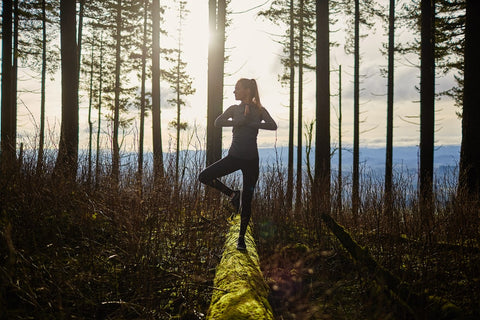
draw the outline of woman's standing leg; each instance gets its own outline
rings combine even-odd
[[[245,250],[246,248],[244,238],[250,219],[251,215],[251,204],[254,192],[255,186],[257,182],[259,174],[259,162],[258,158],[253,160],[245,160],[243,167],[242,165],[243,180],[242,203],[241,217],[241,221],[238,242],[236,247],[240,250]]]

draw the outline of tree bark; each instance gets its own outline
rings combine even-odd
[[[214,123],[215,119],[222,113],[223,106],[224,50],[225,34],[226,4],[225,0],[218,0],[218,13],[217,10],[217,0],[209,0],[209,22],[210,38],[208,56],[208,84],[207,103],[208,107],[207,114],[207,139],[206,164],[209,165],[221,158],[222,150],[222,132],[221,128],[215,128]]]
[[[18,68],[19,46],[19,10],[18,6],[19,2],[18,0],[14,0],[14,6],[13,17],[14,21],[13,24],[14,28],[13,37],[12,77],[11,101],[12,101],[13,112],[11,114],[10,122],[13,129],[12,137],[14,138],[14,144],[15,148],[14,153],[14,159],[17,159],[16,155],[17,119],[17,98],[18,76]],[[23,161],[21,157],[17,158],[20,165]]]
[[[120,102],[120,95],[121,85],[120,80],[121,58],[121,40],[122,18],[122,0],[117,0],[116,17],[116,33],[115,40],[116,38],[115,77],[115,86],[114,109],[113,125],[112,158],[112,169],[111,176],[113,185],[118,185],[119,179],[120,158],[119,151],[119,124]]]
[[[354,113],[353,132],[354,130],[353,139],[353,161],[352,184],[352,211],[354,219],[357,217],[360,203],[359,194],[359,122],[359,90],[360,92],[359,83],[359,68],[360,61],[359,42],[360,38],[359,31],[360,19],[359,0],[355,0],[354,35]]]
[[[96,154],[95,177],[95,186],[98,187],[100,178],[100,146],[101,126],[102,104],[103,80],[103,61],[104,57],[103,56],[104,52],[103,41],[103,31],[100,36],[99,71],[98,106],[97,132],[96,145]]]
[[[93,127],[92,114],[93,100],[94,92],[93,88],[94,68],[94,49],[95,47],[92,41],[91,48],[91,62],[90,71],[89,94],[88,118],[89,137],[88,142],[88,171],[87,178],[88,186],[91,187],[92,173],[92,145]]]
[[[47,29],[46,20],[46,0],[42,0],[42,60],[41,83],[41,92],[40,125],[39,142],[39,146],[37,160],[37,171],[39,174],[43,169],[44,155],[44,151],[45,123],[45,102],[46,88],[47,48],[47,40],[46,27]]]
[[[392,180],[393,160],[393,115],[394,93],[394,58],[395,44],[394,40],[395,30],[395,0],[390,0],[389,9],[389,29],[388,52],[387,101],[387,116],[386,139],[386,149],[385,172],[385,207],[388,214],[391,214],[392,202],[392,188],[393,184]]]
[[[480,31],[480,22],[479,18],[480,10],[480,2],[472,0],[466,0],[466,7],[465,45],[464,66],[464,86],[461,148],[459,186],[462,192],[466,192],[467,196],[476,201],[480,201],[480,117],[480,92],[477,79],[480,73],[480,63],[478,58],[480,55],[480,49],[477,42],[477,37]]]
[[[329,0],[318,0],[316,6],[316,14],[317,20],[316,34],[317,38],[316,49],[316,63],[317,67],[316,74],[316,130],[314,188],[313,198],[314,202],[314,210],[318,213],[320,209],[324,212],[330,212],[330,104],[329,45]]]
[[[78,64],[76,37],[76,2],[67,0],[61,0],[60,5],[61,43],[62,104],[62,113],[61,132],[58,156],[55,170],[68,181],[74,182],[76,176],[78,164],[78,135],[79,131],[78,106]]]
[[[293,189],[293,156],[294,142],[293,144],[294,136],[294,107],[295,75],[295,63],[294,26],[294,1],[290,0],[289,9],[290,26],[289,33],[289,67],[290,71],[289,82],[289,96],[290,100],[289,105],[289,122],[288,145],[287,179],[286,202],[286,206],[288,209],[292,207]]]
[[[15,163],[16,138],[14,135],[15,131],[14,124],[11,120],[15,112],[14,107],[14,102],[11,94],[13,86],[12,51],[13,34],[12,25],[12,6],[13,4],[11,0],[4,0],[2,8],[2,73],[1,114],[1,160],[2,172],[7,170]]]
[[[162,148],[161,125],[160,92],[160,15],[160,0],[153,0],[152,3],[152,76],[152,125],[154,169],[154,179],[156,185],[159,181],[164,174],[163,153]]]
[[[434,18],[435,14],[434,5],[434,0],[421,0],[421,61],[420,106],[420,184],[420,210],[426,224],[429,225],[433,212],[433,176],[434,154],[434,122],[435,76],[434,37]]]
[[[143,158],[144,148],[145,115],[146,101],[146,59],[147,51],[146,53],[147,43],[147,35],[148,1],[144,0],[144,10],[143,33],[142,49],[141,68],[141,76],[140,111],[140,127],[139,140],[138,163],[137,173],[138,185],[140,192],[142,188],[143,171],[143,167],[144,157]]]
[[[339,110],[338,115],[338,168],[337,186],[338,190],[337,199],[337,210],[339,214],[342,210],[342,195],[343,191],[342,170],[342,67],[340,64],[338,69],[339,75],[339,82],[338,93],[339,97],[338,101],[339,105],[338,110]]]
[[[303,122],[303,65],[304,61],[303,57],[304,53],[303,49],[304,43],[303,37],[304,31],[303,23],[304,15],[304,0],[300,0],[300,11],[299,34],[299,63],[298,72],[299,76],[298,83],[298,104],[297,127],[297,167],[296,184],[295,211],[298,213],[302,205],[302,196],[303,174],[302,165],[303,161],[302,157],[303,153],[303,145],[302,140],[303,130],[302,132],[303,125],[302,120]]]

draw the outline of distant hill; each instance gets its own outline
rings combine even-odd
[[[393,150],[393,161],[394,169],[406,169],[413,171],[418,171],[419,155],[419,148],[415,146],[407,147],[395,147]],[[371,148],[365,147],[360,149],[360,167],[376,172],[380,171],[384,172],[386,148]],[[443,170],[446,168],[454,168],[458,166],[460,153],[460,145],[451,145],[449,146],[440,146],[435,149],[434,167],[438,170]],[[259,149],[260,157],[263,163],[271,162],[276,160],[276,154],[281,162],[286,165],[288,157],[288,147],[275,148],[265,148]],[[351,171],[353,160],[352,148],[344,148],[342,154],[342,170]],[[331,160],[331,168],[336,171],[338,168],[338,152],[335,152]],[[314,162],[314,150],[311,151],[311,161]],[[296,164],[296,149],[294,152],[294,160]],[[304,163],[305,161],[305,151],[304,153]]]

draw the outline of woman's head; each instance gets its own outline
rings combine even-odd
[[[255,79],[240,78],[237,82],[234,93],[236,100],[240,100],[243,102],[248,103],[252,102],[259,108],[261,108],[261,104],[259,96],[258,88]]]

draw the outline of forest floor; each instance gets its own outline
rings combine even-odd
[[[366,268],[352,258],[332,235],[332,240],[312,248],[302,244],[288,245],[269,252],[260,249],[261,265],[265,278],[271,289],[270,301],[277,319],[437,319],[431,314],[417,314],[410,309],[371,274],[367,272]],[[424,252],[421,257],[410,251],[410,255],[403,253],[404,262],[401,269],[396,269],[397,263],[394,252],[372,252],[379,260],[383,259],[383,265],[406,283],[413,292],[442,298],[460,307],[465,319],[478,319],[480,315],[480,281],[479,277],[480,255],[476,249],[469,253],[456,250],[439,250],[435,245],[429,248],[423,247]],[[378,240],[367,237],[358,237],[365,244],[371,244],[374,249]],[[453,320],[457,317],[445,317]],[[406,245],[402,250],[409,250]]]
[[[80,183],[75,185],[59,184],[46,177],[40,177],[33,174],[24,174],[8,179],[0,178],[0,319],[204,319],[211,299],[215,271],[222,255],[225,235],[229,227],[222,199],[205,199],[199,185],[193,185],[184,194],[174,195],[171,190],[145,190],[140,196],[134,182],[114,189],[105,184],[96,188]],[[283,208],[280,196],[264,196],[254,201],[253,228],[263,274],[271,290],[269,299],[277,319],[428,319],[425,315],[417,316],[359,262],[354,260],[337,239],[326,227],[319,228],[299,216],[292,220]],[[460,308],[468,319],[480,319],[480,252],[477,242],[441,242],[415,240],[401,234],[396,236],[372,231],[375,224],[363,222],[363,230],[347,222],[346,229],[361,246],[366,248],[375,260],[415,292],[448,300]],[[479,236],[475,224],[464,224],[473,227],[473,234]]]

